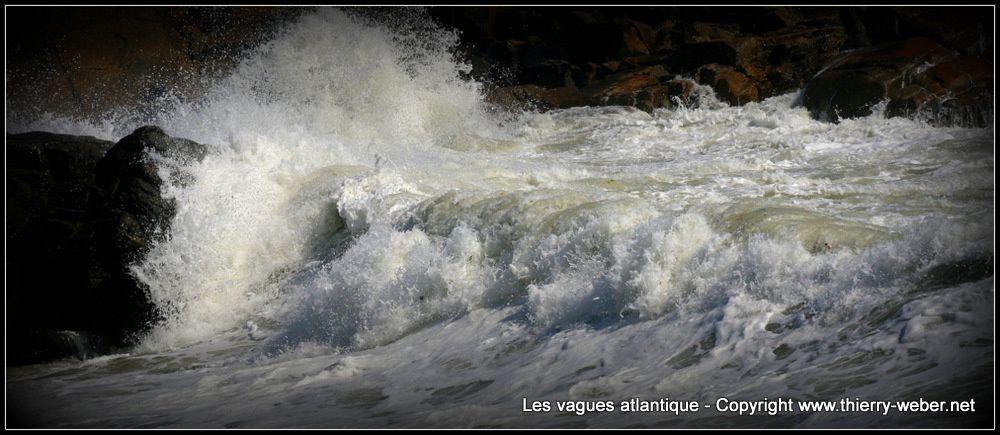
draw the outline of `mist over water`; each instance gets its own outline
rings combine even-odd
[[[614,400],[666,397],[712,403],[720,396],[752,401],[766,397],[961,400],[992,396],[994,297],[994,137],[989,129],[938,128],[917,120],[874,115],[833,124],[812,120],[791,94],[733,108],[717,101],[706,87],[700,105],[647,112],[621,107],[588,107],[539,113],[508,113],[483,102],[483,85],[463,78],[469,67],[451,56],[458,37],[411,11],[382,22],[326,8],[302,17],[251,54],[198,101],[167,101],[159,114],[123,112],[76,121],[54,115],[18,127],[118,139],[145,123],[161,125],[167,133],[209,145],[208,157],[188,167],[193,182],[167,186],[163,194],[178,201],[169,236],[131,268],[165,318],[128,354],[20,368],[8,373],[8,386],[33,403],[73,402],[45,413],[44,426],[248,427],[695,426],[769,427],[964,426],[979,424],[974,416],[955,414],[794,413],[750,418],[710,412],[684,415],[597,413],[578,416],[520,412],[522,400]]]

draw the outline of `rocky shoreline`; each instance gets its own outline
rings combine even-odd
[[[941,125],[986,126],[992,119],[992,18],[988,10],[974,8],[908,7],[711,7],[515,8],[494,7],[488,8],[432,8],[431,13],[444,24],[461,31],[461,55],[472,62],[472,75],[494,85],[489,96],[496,102],[546,109],[590,105],[627,105],[646,110],[695,102],[689,97],[695,83],[710,86],[721,100],[737,106],[804,88],[801,101],[816,118],[835,122],[842,118],[869,115],[874,104],[887,100],[887,116],[918,115]]]
[[[459,32],[458,57],[471,64],[470,75],[485,84],[488,100],[504,108],[545,110],[578,106],[623,105],[648,110],[698,104],[696,89],[709,86],[720,100],[737,106],[802,89],[799,101],[817,119],[833,122],[867,114],[879,106],[887,116],[917,116],[935,124],[984,127],[993,123],[993,25],[991,8],[821,7],[612,7],[433,7],[427,13],[441,25]],[[115,143],[94,138],[38,132],[6,135],[8,364],[25,364],[73,355],[82,357],[127,345],[160,316],[128,268],[168,231],[175,205],[160,195],[161,174],[182,180],[186,174],[168,162],[205,157],[204,145],[168,136],[157,127],[144,127]],[[233,65],[240,53],[262,42],[266,34],[302,10],[278,8],[11,8],[8,68],[8,121],[41,113],[101,113],[123,106],[155,111],[165,85],[181,91],[179,97],[194,97],[205,83],[187,80],[188,74],[220,73]],[[357,14],[381,14],[383,9],[358,9]]]
[[[992,119],[993,75],[993,18],[991,8],[977,7],[429,7],[426,12],[443,27],[458,32],[457,57],[471,64],[471,76],[486,84],[489,100],[509,108],[551,109],[577,106],[627,105],[646,110],[696,102],[691,96],[694,83],[710,86],[721,100],[737,106],[804,88],[802,102],[816,118],[832,121],[870,113],[872,105],[887,100],[887,115],[921,116],[938,125],[986,126]],[[8,68],[10,112],[27,117],[40,113],[103,113],[127,105],[138,111],[155,110],[165,97],[195,98],[207,84],[206,78],[218,76],[235,65],[241,54],[261,44],[274,30],[312,8],[241,7],[193,7],[35,8],[12,8]],[[350,12],[388,22],[412,19],[412,14],[394,18],[395,8],[351,8]]]

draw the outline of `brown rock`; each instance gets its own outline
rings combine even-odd
[[[591,96],[590,101],[592,105],[617,105],[632,106],[649,111],[660,107],[669,106],[668,93],[665,86],[661,83],[661,78],[667,77],[668,71],[662,66],[647,67],[637,71],[620,74],[611,78],[597,89],[586,89]]]
[[[733,67],[715,64],[709,64],[701,67],[697,73],[698,82],[712,87],[720,100],[726,101],[731,105],[741,105],[750,102],[760,101],[760,94],[755,84],[745,75],[737,71]]]
[[[847,52],[833,59],[806,86],[803,96],[803,103],[816,118],[837,121],[842,118],[865,116],[871,113],[871,105],[888,99],[887,116],[920,114],[935,122],[946,124],[975,125],[981,126],[987,123],[992,104],[986,101],[992,99],[992,65],[979,58],[964,56],[929,39],[919,37]]]
[[[648,47],[654,47],[656,43],[657,39],[658,32],[651,26],[642,22],[637,21],[633,21],[632,24],[638,33],[644,43]]]
[[[891,99],[886,113],[891,116],[906,116],[918,114],[937,124],[947,125],[986,126],[992,117],[993,69],[991,64],[982,59],[969,56],[960,56],[928,68],[925,64],[906,76],[907,84],[903,89],[889,88],[886,95]]]
[[[678,102],[686,106],[690,107],[694,105],[693,94],[698,85],[693,80],[687,79],[674,79],[666,82],[665,84],[667,96],[671,106]]]
[[[961,94],[972,89],[987,85],[993,81],[993,65],[982,59],[968,56],[963,56],[936,65],[926,71],[925,77],[939,83],[949,91]]]
[[[589,87],[583,90],[588,99],[588,104],[596,106],[609,105],[632,106],[647,111],[670,107],[678,102],[689,106],[693,104],[692,94],[697,86],[695,82],[689,79],[675,78],[660,64],[633,72],[624,73],[613,77],[601,84]]]
[[[802,25],[757,35],[739,38],[731,42],[736,54],[735,68],[754,82],[761,99],[801,89],[826,60],[836,55],[845,37],[842,27],[830,26],[815,28]]]
[[[586,100],[580,90],[575,87],[567,87],[547,88],[534,85],[517,85],[497,88],[487,93],[486,98],[488,102],[506,110],[539,110],[543,111],[551,109],[564,108],[585,105]]]
[[[690,28],[690,42],[703,42],[723,40],[730,40],[736,37],[738,30],[738,25],[732,24],[694,22]]]
[[[532,85],[523,85],[498,88],[488,93],[487,99],[492,103],[510,110],[546,110],[579,106],[603,106],[614,105],[631,106],[647,111],[672,106],[677,100],[686,105],[694,104],[691,97],[698,84],[691,80],[673,78],[661,64],[636,70],[611,75],[603,80],[581,88],[567,86],[548,88]]]
[[[626,27],[624,31],[623,38],[627,52],[631,54],[637,54],[639,53],[646,54],[650,53],[649,45],[643,39],[635,25],[626,25]]]
[[[629,20],[623,20],[621,24],[623,28],[623,38],[626,55],[645,54],[650,54],[655,46],[657,38],[657,32],[650,26],[641,22]]]

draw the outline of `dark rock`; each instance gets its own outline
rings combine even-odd
[[[48,330],[13,330],[8,332],[7,341],[8,345],[7,364],[12,365],[22,365],[72,357],[82,360],[95,357],[113,351],[114,347],[106,337],[90,333],[67,330],[58,331]]]
[[[549,87],[575,86],[584,84],[587,80],[586,76],[581,68],[562,60],[547,60],[530,67],[526,67],[522,75],[522,82]]]
[[[753,8],[755,9],[744,8],[739,15],[740,32],[747,34],[758,34],[765,33],[785,28],[801,20],[794,11],[788,8],[778,8]]]
[[[734,39],[739,34],[738,25],[734,24],[694,22],[687,26],[683,26],[685,40],[696,43]]]
[[[814,118],[825,121],[837,122],[844,118],[855,118],[869,115],[873,106],[885,98],[886,92],[884,84],[861,71],[830,71],[818,76],[809,83],[803,95],[803,103],[810,111]]]
[[[526,68],[532,68],[542,65],[551,60],[559,60],[567,58],[566,51],[559,46],[551,43],[546,40],[536,36],[530,36],[522,47],[518,50],[521,56],[521,64]]]
[[[100,222],[96,240],[98,251],[96,266],[101,272],[91,284],[105,300],[106,305],[119,307],[110,315],[113,327],[107,329],[115,330],[122,328],[131,332],[143,330],[157,315],[148,301],[144,288],[129,272],[128,267],[145,256],[152,244],[165,236],[175,212],[173,201],[162,197],[160,188],[164,181],[159,174],[162,170],[172,182],[186,182],[187,174],[182,170],[185,165],[203,158],[207,150],[203,145],[188,140],[169,137],[158,127],[149,126],[140,128],[117,143],[95,167],[95,185],[98,193],[93,211]]]
[[[807,84],[803,94],[803,103],[816,118],[837,122],[843,118],[852,118],[872,114],[872,105],[887,100],[887,115],[912,115],[926,117],[934,123],[985,126],[991,117],[992,103],[992,65],[979,58],[964,56],[927,38],[912,38],[905,40],[847,52],[835,58]]]
[[[758,99],[762,99],[796,90],[801,89],[826,60],[837,54],[845,37],[842,28],[836,26],[814,27],[797,26],[763,34],[737,38],[729,42],[736,52],[736,62],[731,66],[749,80],[757,90]],[[750,95],[746,95],[739,100],[743,103],[750,101],[741,99]]]
[[[876,45],[919,37],[928,38],[945,47],[967,55],[982,57],[987,60],[992,59],[993,47],[993,11],[989,6],[973,7],[862,7],[842,8],[840,12],[842,23],[849,31],[856,28],[864,30],[863,38]]]
[[[466,80],[475,78],[500,85],[509,85],[517,82],[517,78],[514,73],[517,69],[518,62],[516,57],[517,49],[499,41],[493,40],[488,40],[478,43],[483,46],[468,44],[459,48],[458,56],[467,60],[471,67],[470,73],[460,73]]]
[[[570,86],[548,88],[532,85],[524,85],[498,88],[488,95],[489,100],[497,105],[510,109],[528,109],[543,110],[581,106],[601,106],[614,105],[631,106],[647,111],[670,107],[677,102],[689,106],[694,103],[692,96],[697,85],[694,81],[673,76],[661,65],[655,65],[636,70],[630,70],[609,76],[602,80],[581,88]]]
[[[989,124],[993,117],[993,65],[980,58],[968,56],[960,56],[951,60],[942,62],[924,71],[911,74],[900,89],[893,88],[888,92],[890,99],[886,114],[890,116],[920,116],[933,123],[940,125],[954,125],[982,127]]]
[[[588,100],[578,88],[572,87],[547,88],[534,85],[516,85],[512,86],[497,88],[488,93],[486,97],[487,101],[507,110],[546,110],[586,105]]]
[[[8,357],[11,362],[31,362],[30,355],[45,355],[48,350],[34,348],[36,340],[27,331],[74,329],[96,317],[89,309],[92,305],[87,290],[90,273],[90,259],[96,255],[94,240],[97,225],[88,213],[94,179],[93,169],[113,143],[87,137],[34,132],[7,136],[7,272],[6,292]]]
[[[625,50],[627,55],[644,54],[650,54],[655,46],[657,38],[657,34],[652,27],[641,22],[633,21],[622,21],[623,33],[623,39]]]
[[[575,14],[581,21],[569,21],[567,26],[559,36],[558,42],[566,47],[569,61],[578,64],[590,62],[599,63],[618,58],[624,49],[623,29],[598,11],[589,13]]]
[[[843,7],[840,11],[841,19],[847,38],[845,41],[844,49],[853,49],[871,46],[872,44],[868,36],[867,28],[857,8]]]
[[[93,138],[42,133],[8,135],[8,282],[7,300],[10,361],[20,364],[77,353],[65,337],[86,337],[73,343],[88,343],[84,348],[99,351],[126,344],[158,317],[143,285],[133,278],[128,268],[146,254],[153,243],[163,237],[174,214],[174,204],[160,195],[161,173],[174,182],[184,183],[189,176],[183,169],[186,164],[205,157],[206,147],[188,140],[171,138],[155,127],[143,127],[115,144]]]
[[[707,64],[736,65],[737,55],[736,49],[729,43],[721,41],[716,41],[712,42],[707,42],[687,44],[680,47],[671,55],[667,58],[667,63],[671,69],[680,73],[687,73],[694,72],[699,67]]]

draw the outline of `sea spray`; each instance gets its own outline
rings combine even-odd
[[[169,344],[201,339],[231,327],[273,300],[279,292],[280,277],[322,253],[309,250],[330,209],[336,209],[350,231],[361,231],[366,225],[366,207],[355,208],[359,188],[371,197],[360,201],[379,201],[379,196],[395,194],[399,176],[393,179],[391,166],[362,178],[340,177],[337,167],[346,164],[372,166],[381,161],[409,161],[411,155],[418,155],[460,132],[476,131],[476,124],[487,125],[476,83],[457,78],[464,66],[451,60],[446,50],[455,42],[454,35],[441,30],[423,29],[411,36],[331,9],[304,16],[242,62],[233,74],[211,89],[203,101],[162,114],[159,120],[166,128],[215,146],[214,154],[195,169],[196,184],[167,191],[178,200],[180,205],[170,240],[154,248],[145,261],[134,269],[149,284],[152,298],[171,315],[148,342]],[[302,192],[306,184],[326,184],[327,191]]]

